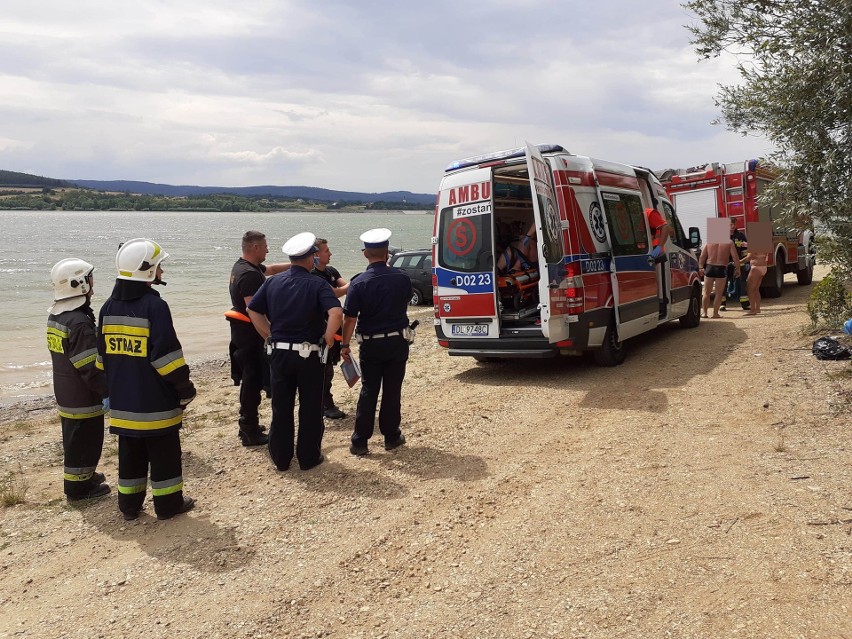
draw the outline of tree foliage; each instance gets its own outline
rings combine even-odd
[[[736,56],[742,84],[721,87],[717,102],[727,128],[745,134],[763,133],[779,150],[767,158],[781,169],[781,177],[766,191],[767,200],[781,210],[788,222],[802,226],[813,220],[820,240],[820,256],[849,273],[852,269],[852,0],[692,0],[682,5],[698,18],[689,28],[696,51],[704,59],[726,52]]]

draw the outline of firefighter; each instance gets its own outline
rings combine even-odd
[[[167,519],[191,509],[195,500],[184,497],[179,433],[185,408],[195,398],[195,390],[173,325],[169,306],[151,286],[163,283],[161,263],[168,255],[155,241],[139,238],[121,244],[116,256],[117,280],[111,295],[101,308],[99,318],[100,331],[98,361],[106,373],[110,396],[110,432],[118,436],[118,505],[126,521],[136,519],[143,506],[150,464],[150,472],[154,509],[158,519]]]
[[[347,362],[351,362],[350,342],[357,324],[362,387],[357,404],[354,432],[351,437],[350,453],[357,456],[368,455],[368,441],[373,434],[380,390],[382,395],[379,417],[379,429],[384,438],[384,449],[391,450],[404,444],[406,440],[400,429],[401,417],[401,394],[409,352],[409,344],[413,339],[413,332],[409,325],[407,309],[412,293],[411,281],[404,271],[387,265],[390,230],[381,228],[365,232],[359,237],[364,244],[364,256],[369,262],[367,269],[351,282],[345,303],[341,356]]]
[[[55,264],[51,270],[51,279],[54,290],[54,304],[48,309],[47,334],[47,345],[51,354],[54,391],[61,423],[64,455],[64,492],[69,502],[100,497],[108,494],[110,490],[102,473],[95,471],[101,456],[104,436],[104,416],[107,399],[107,384],[103,372],[96,367],[97,341],[94,314],[90,305],[93,288],[93,265],[76,258],[66,258]]]

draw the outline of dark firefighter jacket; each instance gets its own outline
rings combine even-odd
[[[106,371],[110,400],[110,433],[136,437],[158,436],[180,428],[184,407],[195,397],[195,388],[189,377],[189,369],[184,359],[180,343],[175,332],[169,307],[159,294],[144,282],[117,280],[113,293],[100,310],[99,321],[98,364]]]
[[[104,373],[96,367],[97,343],[94,314],[87,302],[81,307],[55,315],[49,315],[47,323],[47,346],[51,353],[53,375],[54,391],[59,413],[63,417],[73,419],[84,419],[104,414],[103,405],[103,398],[107,396],[107,383]]]

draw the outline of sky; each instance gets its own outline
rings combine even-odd
[[[132,180],[179,185],[236,186],[306,186],[366,192],[396,191],[436,193],[444,169],[453,160],[532,143],[559,144],[575,154],[661,169],[749,159],[773,150],[765,138],[740,136],[711,123],[720,114],[714,102],[720,84],[736,84],[739,79],[732,57],[698,62],[685,26],[694,20],[676,1],[596,0],[429,0],[414,3],[382,0],[323,1],[281,0],[149,0],[134,3],[114,0],[4,0],[0,33],[0,169],[65,179]]]

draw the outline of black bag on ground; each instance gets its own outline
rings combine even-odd
[[[813,342],[812,349],[812,353],[817,359],[824,360],[841,360],[850,358],[852,354],[848,348],[840,344],[840,342],[834,338],[825,336],[820,338]]]

